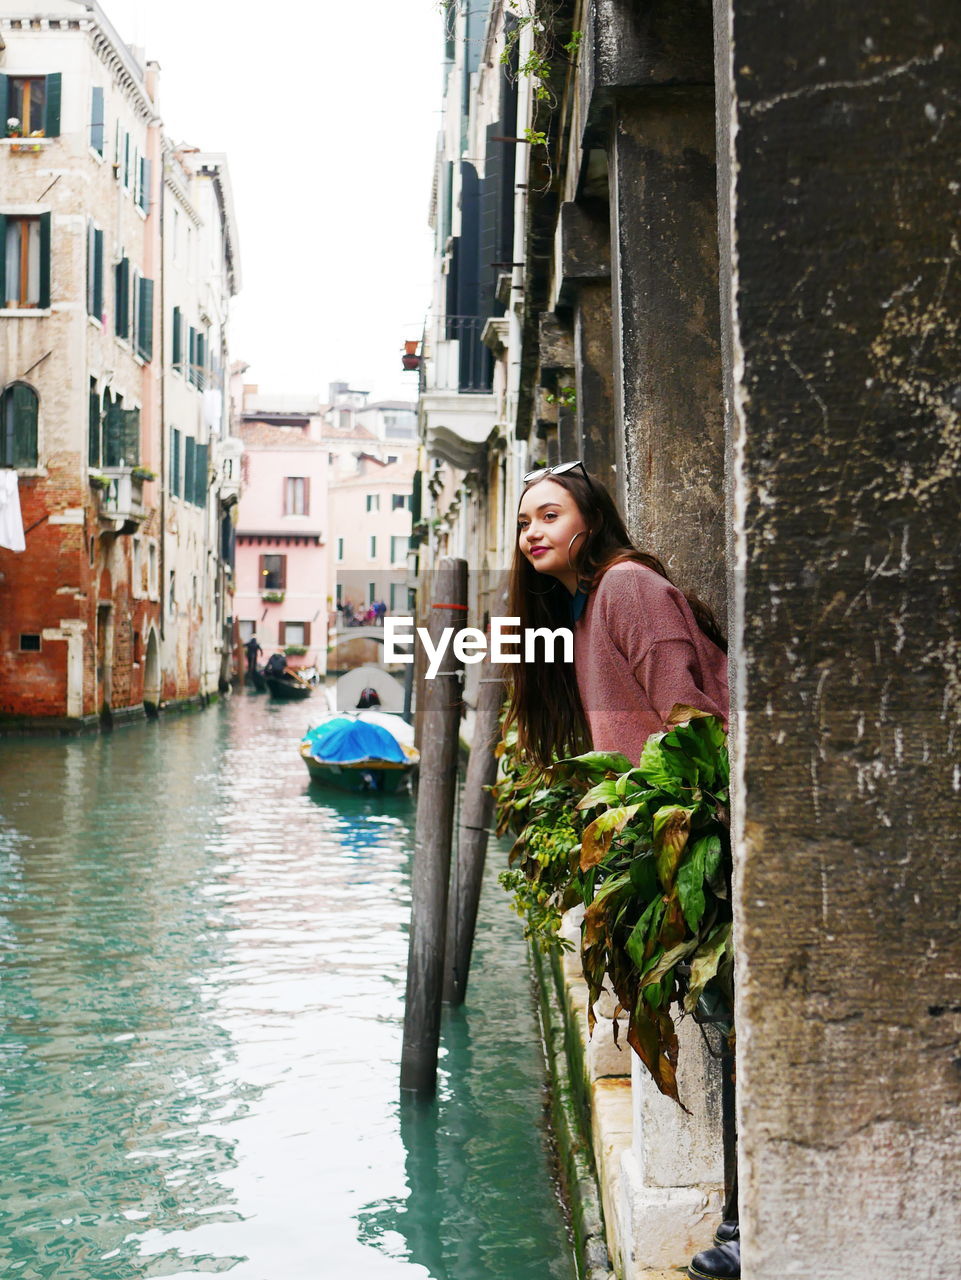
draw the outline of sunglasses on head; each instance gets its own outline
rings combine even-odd
[[[558,464],[554,466],[539,468],[529,472],[523,476],[523,484],[528,485],[549,477],[564,474],[580,467],[588,484],[593,489],[590,478],[582,459]]]

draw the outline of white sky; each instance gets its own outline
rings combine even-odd
[[[427,221],[435,140],[440,123],[443,24],[438,0],[285,0],[254,4],[247,0],[100,0],[106,15],[126,44],[144,46],[147,59],[161,63],[160,110],[169,137],[227,155],[238,223],[243,287],[232,309],[230,355],[251,365],[244,378],[266,392],[315,392],[326,398],[328,382],[339,380],[383,398],[415,399],[416,375],[401,372],[400,355],[404,339],[419,337],[430,296],[431,244]]]

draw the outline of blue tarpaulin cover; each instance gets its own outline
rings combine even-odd
[[[335,763],[351,763],[368,760],[379,760],[391,762],[404,763],[406,759],[398,741],[383,727],[348,718],[334,718],[309,731],[305,738],[311,748],[311,754],[315,759]]]

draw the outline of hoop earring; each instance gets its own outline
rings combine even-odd
[[[572,562],[571,557],[571,551],[574,543],[579,536],[586,536],[588,530],[581,530],[573,536],[569,543],[568,552],[568,560],[569,568],[573,571],[575,567]]]

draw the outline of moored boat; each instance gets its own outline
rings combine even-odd
[[[410,777],[419,760],[419,754],[412,745],[399,741],[390,727],[367,720],[367,712],[357,716],[333,715],[309,731],[300,745],[300,753],[312,780],[335,789],[353,792],[390,794],[407,789]],[[406,731],[410,727],[398,719],[398,731]],[[377,720],[382,722],[389,718],[378,714]]]
[[[281,700],[304,699],[311,696],[314,686],[300,679],[288,671],[280,675],[268,674],[265,670],[263,678],[271,695]]]

